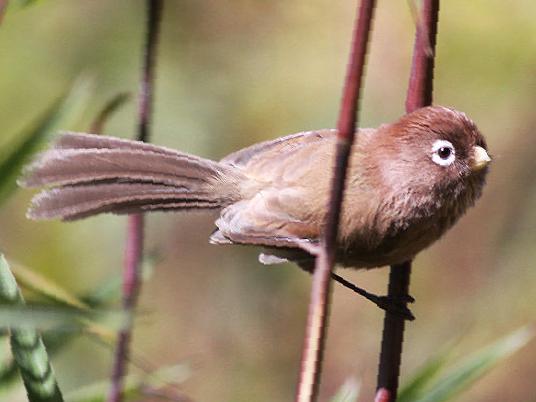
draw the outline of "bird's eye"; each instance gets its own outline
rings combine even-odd
[[[449,158],[451,154],[451,148],[447,147],[441,147],[437,152],[437,153],[441,159],[445,160]]]
[[[441,166],[449,166],[454,162],[455,158],[455,149],[451,142],[444,140],[438,140],[433,143],[432,149],[432,158],[433,162]]]

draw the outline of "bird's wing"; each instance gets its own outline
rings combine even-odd
[[[300,204],[302,200],[298,190],[293,194],[294,190],[277,191],[267,188],[250,199],[241,201],[225,208],[216,222],[218,229],[211,237],[211,243],[226,244],[232,243],[261,245],[269,247],[297,248],[306,249],[311,245],[316,243],[319,235],[319,222],[308,221],[284,207],[283,203],[295,203]]]
[[[319,130],[319,131],[300,133],[255,145],[230,155],[220,162],[238,167],[243,175],[251,179],[247,188],[242,188],[242,200],[225,208],[216,222],[218,229],[210,240],[215,243],[236,243],[261,245],[271,247],[296,248],[307,249],[310,245],[318,242],[324,222],[328,199],[335,149],[336,130]],[[356,210],[361,210],[360,205],[366,201],[367,189],[362,180],[357,179],[346,183],[353,190],[346,192],[345,203],[351,203]],[[374,131],[365,129],[360,131],[354,151],[358,150]],[[353,176],[359,176],[360,156],[361,152],[354,152],[351,161]]]
[[[226,164],[243,167],[259,159],[263,159],[275,154],[287,153],[312,143],[335,137],[336,133],[336,129],[323,129],[321,130],[302,132],[255,144],[251,146],[242,149],[226,156],[220,162]]]
[[[212,243],[236,243],[261,245],[270,247],[305,248],[318,241],[323,218],[325,192],[318,194],[314,192],[313,180],[319,188],[325,187],[329,179],[331,158],[336,130],[321,130],[310,132],[305,132],[254,145],[232,154],[223,159],[221,163],[235,166],[254,183],[259,184],[243,190],[246,195],[243,200],[224,209],[216,223],[218,229],[211,238]]]

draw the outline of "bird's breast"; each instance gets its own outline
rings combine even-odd
[[[345,226],[341,227],[339,258],[341,264],[347,266],[369,268],[400,263],[414,258],[416,254],[429,246],[443,235],[458,219],[466,209],[467,203],[455,197],[446,197],[438,198],[434,191],[415,191],[408,188],[405,192],[396,194],[392,193],[378,194],[368,203],[361,216],[346,216]]]

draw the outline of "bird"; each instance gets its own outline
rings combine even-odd
[[[315,253],[321,240],[327,212],[337,137],[337,129],[322,129],[294,134],[255,144],[214,161],[153,144],[107,136],[70,132],[62,134],[51,148],[41,153],[25,170],[19,184],[26,187],[46,187],[32,199],[27,215],[31,219],[50,219],[75,220],[102,213],[125,214],[162,211],[217,210],[216,228],[210,237],[210,243],[252,245],[260,247],[259,261],[267,265],[291,261],[310,271],[314,266]],[[410,260],[441,237],[481,196],[491,160],[484,137],[475,124],[465,113],[443,106],[428,106],[404,115],[393,123],[357,130],[349,161],[342,205],[335,257],[339,266],[366,269],[396,264]]]

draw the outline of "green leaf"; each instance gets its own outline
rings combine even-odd
[[[17,0],[17,3],[22,7],[28,6],[34,4],[38,2],[40,0]]]
[[[0,326],[15,329],[35,329],[43,331],[54,329],[56,331],[75,331],[84,330],[91,326],[92,323],[97,323],[115,331],[119,331],[127,327],[129,319],[127,314],[121,310],[113,311],[86,311],[82,310],[65,308],[60,306],[28,305],[16,305],[10,306],[4,305],[0,305]]]
[[[52,301],[61,307],[54,306],[50,307],[36,306],[29,311],[14,310],[2,319],[10,322],[16,320],[15,324],[25,324],[19,320],[23,318],[28,320],[28,327],[36,326],[47,330],[42,336],[50,357],[64,348],[83,331],[101,344],[112,348],[115,343],[116,331],[121,325],[116,322],[111,326],[106,326],[94,319],[100,316],[90,314],[97,309],[101,309],[120,296],[122,283],[121,276],[115,275],[98,286],[84,297],[78,297],[51,280],[28,268],[15,264],[11,269],[18,283],[40,296]],[[7,350],[0,349],[0,396],[18,383],[18,368],[11,355]],[[146,254],[143,263],[144,280],[150,277],[157,259],[155,254]],[[119,321],[126,324],[127,317],[120,312]],[[113,315],[108,315],[107,321],[114,321]],[[134,353],[133,360],[137,359]]]
[[[93,290],[91,293],[85,296],[81,297],[81,301],[91,307],[96,308],[100,307],[120,298],[121,294],[123,279],[121,274],[115,274],[107,279]],[[160,258],[157,253],[145,253],[143,257],[141,265],[142,273],[142,281],[149,281],[154,272],[155,266],[158,262]]]
[[[162,368],[148,375],[142,375],[130,374],[125,378],[124,397],[125,401],[143,397],[143,390],[148,388],[153,389],[158,389],[171,384],[178,384],[184,382],[190,375],[190,369],[185,365],[176,365]],[[66,399],[71,402],[104,402],[106,399],[106,395],[111,385],[109,381],[104,381],[80,388],[73,392],[69,393]]]
[[[36,271],[31,270],[19,264],[12,264],[11,269],[17,281],[23,289],[27,289],[58,303],[63,305],[80,309],[88,309],[88,306],[67,290],[57,284]]]
[[[128,317],[119,313],[120,322],[108,327],[104,326],[99,318],[103,318],[98,311],[107,305],[112,300],[120,295],[122,282],[119,275],[111,280],[106,281],[86,296],[78,297],[51,280],[36,272],[17,264],[12,267],[12,271],[21,287],[28,289],[40,296],[45,298],[64,308],[59,310],[55,309],[53,313],[60,313],[60,316],[67,314],[74,314],[78,322],[70,325],[71,329],[84,328],[85,332],[96,336],[102,341],[107,344],[114,342],[116,329],[122,329]],[[51,321],[46,319],[59,320],[60,326],[51,328],[47,327],[51,332],[65,332],[61,318],[51,312],[48,317],[40,316],[45,320],[47,325],[52,325]],[[73,308],[80,311],[72,313],[67,310]],[[81,310],[89,314],[80,314]],[[110,317],[107,321],[112,321],[113,317]],[[103,311],[106,315],[111,313]],[[45,310],[51,310],[48,306]]]
[[[42,297],[50,300],[63,308],[57,311],[56,306],[44,313],[41,312],[42,307],[35,307],[31,313],[30,325],[38,324],[48,331],[43,334],[43,341],[46,346],[49,357],[68,346],[73,339],[80,335],[82,330],[93,339],[111,348],[115,345],[116,331],[95,321],[91,321],[90,315],[71,310],[66,312],[65,308],[75,308],[89,312],[96,309],[101,309],[120,296],[122,283],[120,275],[114,276],[97,287],[84,297],[78,297],[56,283],[36,272],[18,264],[12,265],[11,269],[21,287],[28,289]],[[10,353],[0,353],[0,392],[5,392],[12,386],[16,384],[18,369]],[[143,265],[145,269],[151,272],[155,258],[148,254]],[[10,320],[19,319],[16,312],[10,315]],[[124,320],[124,316],[119,318]],[[39,319],[36,323],[34,319]]]
[[[10,341],[13,355],[18,367],[25,386],[29,401],[32,402],[63,402],[63,398],[56,379],[40,334],[35,329],[16,329],[10,328]],[[0,255],[0,299],[4,304],[8,304],[12,306],[19,306],[24,304],[24,300],[18,288],[15,280],[3,255]],[[0,322],[4,321],[0,317]]]
[[[491,345],[484,348],[460,363],[457,368],[446,375],[425,391],[423,397],[413,400],[415,402],[442,402],[450,400],[474,383],[496,365],[526,345],[534,336],[534,328],[530,327],[524,327],[510,334]]]
[[[440,353],[431,359],[420,369],[414,375],[412,379],[408,383],[404,385],[398,396],[397,401],[400,402],[413,402],[423,394],[423,390],[436,378],[439,373],[444,367],[449,355],[449,350],[445,350],[444,352]]]
[[[49,350],[53,352],[62,348],[78,333],[83,330],[98,336],[102,340],[109,344],[115,331],[125,328],[129,321],[129,315],[122,311],[98,311],[87,309],[79,309],[68,307],[64,304],[57,306],[26,306],[11,272],[4,257],[0,254],[0,310],[0,326],[10,328],[12,349],[14,360],[9,356],[3,356],[0,368],[0,390],[4,390],[13,384],[14,376],[18,371],[17,366],[25,368],[21,370],[28,394],[34,395],[32,401],[60,401],[56,397],[53,381],[53,375],[43,341],[37,330],[52,329],[54,333],[45,333],[44,337]],[[48,391],[50,398],[46,397]],[[49,289],[54,289],[51,284]]]
[[[331,402],[356,402],[360,392],[360,384],[355,378],[350,378],[342,385],[335,396],[331,400]]]
[[[9,7],[12,8],[22,8],[36,4],[42,2],[42,0],[9,0]]]
[[[10,194],[16,189],[16,181],[24,164],[33,153],[60,128],[65,128],[72,124],[75,119],[79,118],[88,102],[91,92],[92,85],[90,80],[86,78],[81,78],[75,82],[68,95],[54,102],[32,126],[17,135],[16,138],[20,139],[18,144],[6,148],[12,150],[6,155],[0,155],[0,204],[7,199]]]

